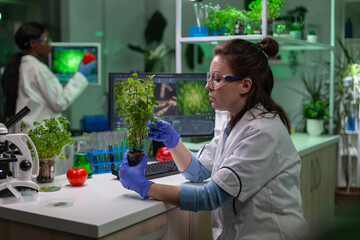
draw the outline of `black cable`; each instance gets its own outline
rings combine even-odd
[[[236,172],[232,169],[229,167],[225,166],[219,169],[226,168],[232,171],[237,177],[239,181],[240,185],[239,193],[237,194],[236,198],[233,199],[233,207],[235,215],[237,215],[237,214],[235,206],[235,200],[238,199],[239,196],[242,190],[242,183],[240,178]]]

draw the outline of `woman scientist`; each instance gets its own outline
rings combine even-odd
[[[274,82],[273,75],[268,63],[268,57],[273,57],[278,53],[279,47],[276,41],[270,38],[266,38],[257,44],[245,40],[237,39],[221,43],[215,47],[206,86],[213,108],[229,111],[229,120],[221,134],[200,150],[198,156],[191,153],[184,145],[171,125],[163,120],[149,125],[149,138],[158,141],[162,141],[169,149],[179,169],[186,178],[192,182],[200,182],[211,177],[210,181],[201,187],[187,184],[181,186],[172,186],[156,184],[144,178],[144,169],[148,158],[146,154],[136,167],[129,167],[126,153],[119,171],[120,181],[124,187],[135,191],[145,198],[150,197],[179,206],[183,210],[199,211],[200,210],[212,210],[212,233],[214,239],[306,239],[308,226],[303,217],[299,175],[301,164],[300,158],[290,138],[290,123],[284,111],[270,98]]]
[[[85,65],[81,62],[78,68],[78,71],[65,87],[62,86],[57,78],[46,65],[38,59],[42,57],[47,57],[51,50],[50,41],[50,35],[45,26],[35,22],[30,22],[21,26],[15,34],[15,44],[19,47],[20,51],[12,57],[7,65],[3,75],[2,85],[5,97],[5,113],[7,118],[12,116],[26,106],[30,108],[31,112],[16,124],[14,131],[19,133],[21,122],[25,122],[28,131],[32,126],[34,121],[41,121],[46,118],[55,117],[60,116],[61,112],[68,108],[73,101],[84,91],[88,84],[87,77],[96,64],[94,61]]]

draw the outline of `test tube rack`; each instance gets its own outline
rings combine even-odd
[[[118,170],[123,158],[124,154],[128,149],[124,148],[118,148],[120,149],[112,150],[113,151],[105,150],[99,150],[87,151],[87,153],[89,160],[90,165],[92,169],[92,173],[94,174],[109,173],[113,171],[111,170]],[[147,150],[144,148],[142,148],[142,150]]]
[[[93,174],[97,174],[106,173],[112,172],[112,169],[117,170],[122,161],[124,153],[126,150],[125,148],[119,149],[111,151],[107,150],[99,150],[87,151],[87,153],[92,170]]]

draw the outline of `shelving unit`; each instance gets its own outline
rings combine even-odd
[[[282,38],[270,36],[279,42],[281,50],[296,51],[304,50],[307,51],[330,50],[329,60],[330,58],[330,70],[329,77],[330,81],[329,96],[329,134],[332,135],[334,123],[333,124],[334,108],[334,72],[335,64],[334,66],[335,58],[334,54],[335,40],[335,0],[331,0],[330,39],[330,44],[316,43],[311,43],[301,40]],[[259,40],[267,36],[267,0],[262,0],[262,25],[263,27],[261,35],[245,35],[223,36],[195,37],[182,37],[182,0],[176,0],[176,73],[182,73],[182,44],[211,44],[215,45],[220,42],[239,38],[249,40]]]
[[[356,53],[352,56],[360,56],[360,32],[358,27],[360,23],[360,17],[359,13],[360,9],[360,0],[343,0],[343,13],[341,37],[345,47],[350,53]],[[359,164],[360,156],[360,137],[358,127],[359,129],[359,123],[360,122],[356,121],[355,131],[347,131],[345,132],[347,140],[350,143],[351,147],[348,154],[344,154],[342,150],[340,152],[340,156],[338,168],[338,185],[345,186],[345,177],[343,171],[342,161],[346,161],[342,157],[344,155],[348,157],[347,161],[351,169],[350,174],[349,180],[351,185],[360,185],[360,162]],[[345,38],[345,25],[348,18],[350,18],[352,22],[353,36],[352,38]],[[342,141],[340,141],[340,149],[342,149]],[[360,119],[360,113],[358,113],[357,119]],[[342,59],[344,60],[345,56],[343,54]],[[360,59],[357,59],[358,63],[360,62]],[[348,123],[342,123],[345,125]]]

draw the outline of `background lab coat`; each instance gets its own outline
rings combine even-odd
[[[71,80],[63,87],[56,76],[53,73],[47,66],[36,58],[30,55],[26,55],[22,57],[20,68],[18,98],[16,108],[16,112],[20,111],[24,106],[28,106],[30,108],[31,112],[16,124],[16,132],[20,131],[21,122],[25,122],[28,131],[32,125],[35,120],[39,122],[46,118],[55,117],[59,117],[64,110],[68,108],[75,99],[81,94],[88,84],[86,77],[78,71]]]
[[[230,133],[224,145],[224,131],[205,147],[199,159],[202,164],[213,173],[211,178],[223,189],[236,198],[242,186],[241,192],[235,203],[237,214],[236,216],[233,209],[233,201],[228,201],[219,208],[212,212],[213,239],[282,239],[286,240],[297,239],[304,239],[302,235],[307,233],[308,226],[303,217],[302,202],[300,192],[300,181],[299,177],[301,165],[301,160],[285,127],[279,117],[259,118],[255,119],[248,111]],[[224,166],[233,169],[241,179],[241,186],[236,175]],[[256,117],[259,111],[252,109]]]

